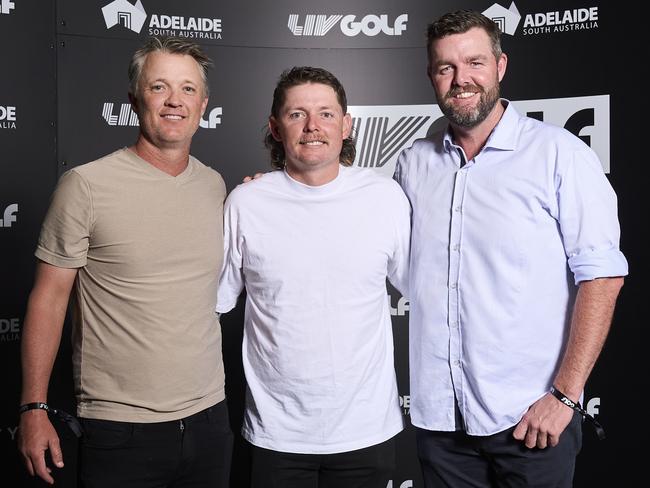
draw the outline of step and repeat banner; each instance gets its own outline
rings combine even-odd
[[[644,409],[635,405],[642,390],[645,326],[638,327],[642,289],[636,276],[641,253],[640,196],[642,179],[637,176],[642,160],[638,137],[631,138],[632,123],[643,102],[634,101],[631,74],[639,64],[634,11],[621,4],[594,0],[546,1],[519,0],[515,2],[428,0],[331,0],[325,3],[309,0],[270,2],[211,0],[93,0],[0,0],[0,277],[0,363],[2,367],[0,414],[0,486],[41,486],[25,474],[16,450],[17,410],[20,391],[20,348],[21,328],[35,264],[33,253],[40,226],[57,178],[68,169],[135,142],[138,120],[128,102],[127,66],[134,50],[150,35],[177,35],[199,42],[216,64],[209,77],[211,96],[191,153],[222,174],[230,191],[244,176],[270,169],[268,154],[262,142],[276,80],[284,69],[301,65],[324,67],[334,73],[345,86],[358,139],[356,164],[391,175],[400,150],[444,123],[426,74],[425,25],[445,12],[465,8],[476,9],[497,20],[504,33],[502,43],[510,61],[501,91],[522,113],[566,128],[594,149],[619,197],[623,251],[629,260],[631,273],[622,292],[609,340],[586,388],[584,407],[604,424],[609,438],[600,442],[586,425],[574,486],[641,486],[645,477],[636,423],[643,418]],[[228,399],[233,430],[238,433],[243,413],[244,380],[240,358],[243,315],[241,306],[222,318]],[[409,302],[392,288],[387,296],[394,322],[396,364],[403,416],[409,426],[408,344]],[[409,427],[398,437],[398,470],[380,488],[416,488],[422,486],[415,450],[413,430]],[[49,401],[74,412],[71,378],[69,329],[67,325],[52,379]],[[66,466],[57,476],[57,486],[75,487],[76,442],[61,428]],[[232,487],[248,486],[248,455],[240,437],[235,446]]]

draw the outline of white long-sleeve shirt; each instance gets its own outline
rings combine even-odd
[[[430,430],[455,431],[455,397],[468,434],[489,435],[516,425],[531,404],[548,392],[566,346],[577,285],[580,281],[627,275],[627,262],[620,251],[616,197],[594,152],[570,132],[518,114],[510,103],[480,153],[461,168],[462,149],[454,144],[447,130],[422,139],[399,155],[395,176],[412,204],[412,225],[410,290],[410,333],[411,419],[414,425]]]

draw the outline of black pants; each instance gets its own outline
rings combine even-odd
[[[393,438],[382,443],[362,449],[347,452],[331,454],[300,454],[280,452],[251,446],[251,488],[378,488],[385,487],[395,468],[395,440]]]
[[[136,423],[81,419],[84,430],[80,448],[79,469],[79,486],[86,488],[228,488],[233,437],[230,429],[226,401],[184,419],[157,423]]]
[[[489,436],[471,436],[462,431],[450,432],[430,431],[416,428],[418,452],[426,488],[507,488],[571,488],[572,484],[576,457],[582,445],[581,415],[575,414],[572,420],[561,435],[557,446],[543,449],[529,449],[523,443],[512,437],[514,427],[502,432]]]

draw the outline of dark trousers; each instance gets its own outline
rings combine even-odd
[[[575,414],[572,420],[560,437],[559,444],[554,447],[528,449],[523,443],[512,437],[514,427],[502,432],[489,436],[469,436],[464,431],[448,432],[432,431],[416,428],[418,454],[423,472],[424,484],[426,488],[507,488],[571,488],[576,458],[582,444],[581,415]]]
[[[216,405],[184,419],[157,423],[136,423],[81,419],[84,431],[80,447],[79,468],[79,486],[86,488],[228,488],[233,437],[230,429],[226,401]]]
[[[385,487],[395,468],[395,442],[394,438],[380,444],[353,451],[331,454],[300,454],[280,452],[251,446],[251,488],[376,488]]]

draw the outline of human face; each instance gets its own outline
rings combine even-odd
[[[343,140],[349,137],[352,123],[350,115],[344,113],[333,88],[327,85],[318,83],[308,83],[294,86],[286,90],[284,103],[279,112],[277,117],[271,116],[269,120],[269,128],[274,138],[282,143],[285,151],[287,170],[294,175],[319,170],[323,170],[337,173]]]
[[[200,119],[206,108],[208,100],[205,95],[204,83],[199,65],[191,56],[161,52],[153,52],[148,55],[142,67],[139,83],[137,98],[131,96],[131,101],[139,117],[141,135],[156,147],[162,149],[189,149],[192,137],[198,128]]]
[[[436,94],[440,109],[453,125],[464,128],[473,128],[482,123],[493,111],[500,97],[499,84],[505,73],[508,58],[503,53],[497,60],[492,51],[488,34],[482,28],[473,28],[464,33],[450,35],[433,41],[431,46],[428,73]]]

